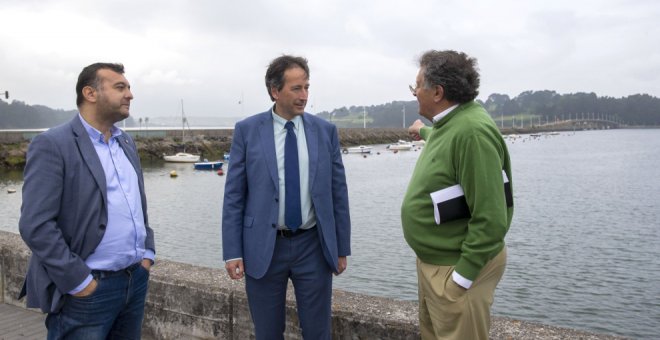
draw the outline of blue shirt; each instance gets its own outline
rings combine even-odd
[[[303,223],[299,229],[307,229],[316,225],[316,219],[311,200],[311,196],[309,188],[309,158],[303,121],[301,116],[296,116],[291,120],[294,124],[294,131],[296,135],[298,150],[300,182],[301,213]],[[278,173],[279,183],[279,214],[278,223],[281,229],[285,229],[284,219],[285,203],[285,192],[284,155],[286,135],[287,133],[285,126],[287,120],[279,116],[274,111],[272,112]]]
[[[108,220],[103,238],[97,248],[84,262],[93,270],[103,270],[114,271],[123,269],[145,258],[153,260],[155,255],[153,250],[145,249],[146,230],[137,173],[119,143],[122,133],[120,129],[113,126],[111,130],[111,136],[106,144],[103,134],[91,126],[79,115],[80,120],[87,131],[102,165],[105,175],[107,190],[107,202]],[[84,289],[94,279],[90,274],[81,284],[68,294],[74,294]]]

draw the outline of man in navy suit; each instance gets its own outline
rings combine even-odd
[[[27,307],[39,307],[47,316],[48,339],[104,339],[109,338],[140,339],[149,272],[155,253],[153,232],[148,223],[143,177],[135,144],[131,138],[113,124],[128,117],[132,93],[121,64],[95,63],[84,68],[79,76],[76,88],[79,113],[69,122],[34,137],[29,147],[24,175],[23,198],[19,228],[22,237],[32,252],[26,278],[20,298],[27,294]]]
[[[222,229],[223,255],[229,276],[233,279],[245,278],[247,296],[257,339],[282,339],[285,328],[285,304],[288,279],[293,282],[302,334],[305,339],[331,339],[331,312],[332,274],[339,275],[346,269],[350,248],[350,220],[347,188],[336,126],[304,111],[309,91],[309,70],[306,58],[284,55],[273,60],[267,70],[265,79],[267,90],[274,105],[265,112],[250,117],[237,123],[234,131],[224,197]],[[296,145],[288,145],[290,137]],[[294,190],[288,186],[295,182]],[[298,219],[289,219],[294,214]]]

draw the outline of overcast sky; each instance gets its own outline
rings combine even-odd
[[[182,1],[0,0],[0,90],[10,90],[10,99],[67,110],[75,109],[75,82],[82,67],[97,61],[123,62],[135,97],[131,109],[132,117],[178,116],[183,98],[187,116],[245,116],[264,111],[271,105],[263,80],[269,61],[283,53],[306,56],[311,68],[310,95],[307,111],[314,113],[346,106],[376,105],[398,100],[413,100],[407,87],[415,79],[419,54],[430,49],[451,49],[463,51],[478,59],[481,72],[481,100],[495,92],[513,97],[527,90],[554,90],[560,93],[593,92],[600,96],[620,97],[638,93],[660,96],[660,0],[585,0],[523,1],[501,0],[448,1],[354,0],[226,1],[218,0]]]

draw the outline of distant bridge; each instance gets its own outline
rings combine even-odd
[[[619,128],[625,125],[621,121],[606,119],[601,119],[595,118],[593,119],[578,119],[560,120],[553,122],[548,122],[538,126],[541,128],[561,128],[563,129],[570,128],[578,130],[591,130],[610,129],[614,129]]]
[[[570,130],[592,130],[615,129],[627,126],[618,116],[594,113],[572,113],[568,114],[555,115],[551,120],[547,115],[538,114],[526,119],[519,119],[515,115],[507,117],[511,125],[510,127],[504,127],[504,116],[501,117],[500,130],[511,130],[516,132],[535,131]]]

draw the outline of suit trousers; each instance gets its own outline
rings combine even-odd
[[[488,340],[490,325],[490,308],[493,302],[494,291],[503,275],[506,264],[506,245],[501,252],[488,262],[473,282],[472,286],[467,291],[452,280],[453,266],[439,266],[425,263],[417,259],[417,265],[419,300],[419,320],[422,339],[481,339]]]
[[[257,279],[246,275],[246,289],[251,316],[255,327],[256,340],[264,340],[283,339],[285,330],[286,298],[288,279],[292,281],[294,288],[300,325],[304,339],[331,339],[331,315],[332,271],[324,257],[318,228],[290,237],[277,236],[273,257],[270,265],[264,277]]]

